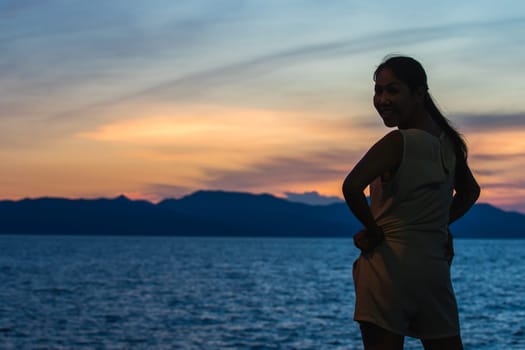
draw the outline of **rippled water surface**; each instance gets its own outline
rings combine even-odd
[[[0,343],[2,349],[293,349],[361,349],[359,329],[352,319],[354,298],[351,274],[352,263],[358,253],[349,239],[130,237],[0,236]],[[525,349],[525,240],[456,240],[456,258],[453,265],[453,279],[459,305],[465,349]],[[407,339],[405,349],[423,349],[416,339]]]

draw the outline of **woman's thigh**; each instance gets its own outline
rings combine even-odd
[[[360,322],[360,326],[364,347],[365,350],[402,350],[404,343],[404,336],[397,334],[391,332],[371,323],[365,322]]]
[[[460,335],[441,339],[421,340],[425,350],[439,350],[443,349],[452,350],[463,350],[463,346],[462,343]]]

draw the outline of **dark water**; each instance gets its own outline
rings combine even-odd
[[[349,239],[202,238],[128,237],[0,236],[0,348],[9,349],[361,349],[360,334],[352,318],[354,300],[351,267],[357,253]],[[456,240],[457,255],[453,267],[453,280],[460,309],[465,349],[525,349],[525,240]],[[422,349],[418,341],[407,338],[405,349]]]

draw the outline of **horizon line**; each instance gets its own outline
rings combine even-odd
[[[200,192],[218,192],[234,194],[243,194],[255,196],[264,196],[266,195],[292,203],[298,203],[313,206],[326,206],[336,204],[342,204],[346,202],[342,198],[340,202],[336,202],[324,204],[317,204],[305,202],[301,202],[296,200],[291,200],[285,197],[280,197],[272,193],[264,192],[257,193],[244,191],[236,191],[222,190],[216,189],[218,190],[197,190],[181,196],[179,197],[165,197],[156,202],[145,198],[133,198],[123,193],[110,197],[106,196],[92,197],[67,197],[48,195],[37,197],[25,197],[17,199],[0,198],[0,202],[16,202],[47,199],[69,200],[74,201],[76,200],[81,201],[112,200],[125,199],[132,202],[146,202],[155,205],[167,200],[180,200]],[[488,205],[508,213],[516,213],[520,215],[525,215],[525,213],[515,210],[507,210],[488,202],[478,202],[473,205]],[[310,193],[308,192],[304,192],[303,194]],[[324,196],[320,195],[322,197],[326,197]]]

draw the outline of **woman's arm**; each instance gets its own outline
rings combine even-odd
[[[476,181],[465,159],[457,162],[455,178],[455,192],[450,210],[449,219],[449,224],[455,221],[465,214],[474,204],[480,195],[480,187]]]
[[[403,151],[403,138],[401,132],[397,130],[389,133],[380,140],[368,151],[347,176],[343,183],[342,189],[345,200],[349,208],[359,221],[365,226],[366,230],[360,235],[376,235],[381,232],[374,219],[364,193],[365,188],[376,178],[389,171],[394,171],[400,163]]]

